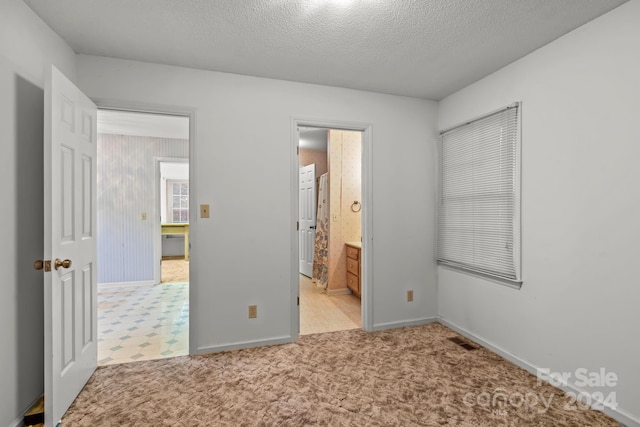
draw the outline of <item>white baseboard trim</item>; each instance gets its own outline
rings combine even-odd
[[[10,427],[24,427],[24,415],[37,403],[41,396],[38,396],[35,400],[31,402],[18,418],[12,422],[9,426]]]
[[[372,331],[380,331],[389,329],[393,329],[405,327],[416,326],[437,322],[439,317],[429,317],[427,318],[423,318],[407,320],[400,321],[394,322],[382,323],[374,324]]]
[[[352,293],[352,291],[348,288],[342,288],[338,289],[328,289],[326,290],[326,294],[330,296],[339,295],[348,295]]]
[[[275,345],[288,343],[296,341],[290,336],[283,336],[281,337],[276,337],[262,340],[248,341],[244,341],[221,345],[216,345],[197,347],[196,354],[203,354],[234,350],[257,347]]]
[[[98,289],[103,289],[115,287],[120,287],[143,286],[148,286],[158,284],[154,281],[150,280],[148,281],[144,281],[122,282],[116,282],[102,283],[98,283]]]
[[[537,376],[540,368],[525,360],[489,342],[469,331],[451,322],[439,317],[438,321],[443,325],[453,330],[480,345],[494,352],[518,366]],[[605,405],[603,412],[613,418],[624,426],[629,427],[640,427],[640,421],[632,415],[621,409],[617,408],[615,409],[609,406]],[[579,388],[571,384],[562,385],[558,388],[565,392],[571,392],[578,396],[582,392],[587,393],[587,391]]]

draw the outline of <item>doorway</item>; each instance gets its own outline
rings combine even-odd
[[[189,117],[163,114],[116,110],[98,109],[97,199],[98,295],[98,365],[104,365],[179,356],[189,354],[189,127]]]
[[[170,283],[189,282],[190,245],[189,240],[189,162],[187,158],[163,158],[156,158],[156,190],[158,195],[161,229],[160,235],[154,234],[155,239],[160,238],[160,243],[156,242],[154,246],[157,254],[153,257],[156,261],[156,277],[160,276],[160,283]]]
[[[299,259],[300,335],[360,328],[362,324],[361,306],[362,192],[362,148],[363,132],[358,130],[348,130],[324,127],[298,126],[299,164],[298,194],[299,214]]]

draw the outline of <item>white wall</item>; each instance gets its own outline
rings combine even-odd
[[[192,155],[192,198],[196,204],[207,203],[211,206],[211,219],[192,219],[191,283],[197,295],[196,336],[190,337],[201,351],[237,344],[246,345],[290,337],[290,286],[291,258],[290,237],[296,218],[290,218],[291,132],[292,116],[372,123],[373,129],[373,274],[374,324],[378,325],[436,316],[435,268],[433,260],[435,165],[434,135],[436,112],[436,102],[350,90],[98,57],[79,55],[77,64],[80,87],[91,97],[197,108],[195,151]],[[258,304],[258,319],[246,318],[249,304]],[[405,303],[405,291],[414,288],[415,302]]]
[[[44,76],[52,63],[73,80],[75,73],[75,56],[72,50],[56,35],[20,0],[2,0],[0,4],[0,139],[2,146],[3,166],[0,170],[0,179],[3,184],[3,207],[0,214],[0,222],[5,225],[2,229],[0,255],[3,262],[3,279],[0,288],[0,419],[0,425],[7,426],[15,422],[22,414],[43,392],[43,272],[33,270],[33,261],[43,256],[43,130]]]
[[[597,372],[601,367],[618,374],[618,387],[602,389],[607,393],[616,391],[620,414],[640,420],[640,374],[639,313],[640,289],[636,267],[640,259],[640,138],[638,95],[640,91],[640,1],[634,0],[501,70],[443,100],[439,107],[439,128],[443,129],[515,101],[522,101],[522,148],[522,250],[524,285],[520,291],[441,268],[438,272],[439,313],[442,318],[535,366],[558,372],[574,372],[578,367]]]

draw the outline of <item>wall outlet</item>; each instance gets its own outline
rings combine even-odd
[[[257,318],[257,305],[250,305],[248,308],[248,317],[251,318]]]
[[[208,204],[201,204],[200,207],[200,217],[203,218],[209,218],[210,216],[210,209]]]
[[[412,302],[413,300],[413,290],[408,290],[407,293],[407,300],[408,302]]]

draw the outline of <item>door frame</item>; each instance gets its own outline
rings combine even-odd
[[[164,190],[160,187],[161,181],[161,163],[185,163],[189,165],[190,158],[166,157],[154,157],[155,173],[156,198],[157,202],[156,204],[157,214],[153,217],[154,225],[154,229],[160,230],[162,225],[160,216],[162,209],[161,198],[162,200],[161,192]],[[153,244],[154,262],[153,266],[154,270],[154,284],[161,284],[162,239],[162,235],[155,232],[153,239]],[[190,206],[188,210],[192,210]],[[189,213],[191,216],[191,211]]]
[[[291,204],[290,208],[291,228],[290,240],[292,249],[290,257],[291,309],[291,336],[295,341],[298,337],[300,320],[298,303],[299,291],[299,250],[298,233],[296,225],[298,218],[298,206],[299,200],[298,189],[299,159],[298,155],[299,141],[298,127],[311,127],[362,132],[362,170],[361,175],[362,207],[362,261],[361,304],[362,328],[366,331],[373,331],[373,275],[372,271],[373,241],[372,206],[373,206],[372,175],[372,123],[293,116],[291,120],[291,164],[290,168],[291,178]]]
[[[104,98],[90,98],[96,105],[98,109],[127,111],[133,112],[181,116],[189,118],[189,154],[188,158],[189,168],[189,186],[190,194],[197,194],[196,166],[194,161],[196,157],[196,140],[197,136],[196,129],[197,110],[194,108],[181,106],[143,103],[139,102]],[[197,354],[197,341],[192,338],[197,336],[196,320],[198,307],[197,286],[198,279],[195,268],[198,264],[197,250],[193,250],[198,247],[197,230],[198,226],[197,205],[194,198],[189,197],[189,216],[190,220],[189,229],[190,252],[189,275],[189,355]],[[159,217],[154,220],[159,222]]]

